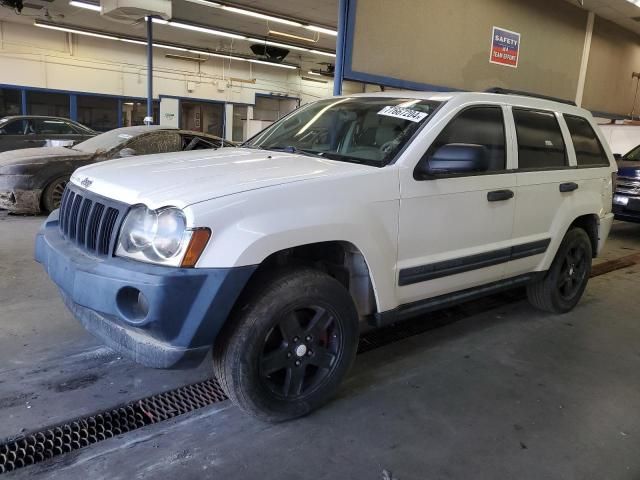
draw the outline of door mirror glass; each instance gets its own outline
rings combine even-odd
[[[419,169],[423,177],[432,177],[442,175],[478,173],[486,172],[489,168],[489,157],[487,148],[483,145],[473,144],[451,143],[442,146],[423,162]]]
[[[125,148],[119,151],[119,157],[122,158],[134,156],[136,155],[136,151],[134,149],[130,148]]]

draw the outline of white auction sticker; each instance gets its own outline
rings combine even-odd
[[[429,115],[427,113],[414,110],[407,108],[396,106],[387,106],[378,112],[378,115],[382,115],[407,120],[414,122],[420,122]]]

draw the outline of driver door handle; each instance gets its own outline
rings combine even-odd
[[[560,184],[559,189],[561,193],[571,192],[576,190],[580,187],[577,183],[573,182],[567,182],[569,183],[564,183]]]
[[[492,191],[487,194],[487,200],[490,202],[503,201],[508,200],[514,197],[514,191],[506,189],[508,190],[500,190]]]

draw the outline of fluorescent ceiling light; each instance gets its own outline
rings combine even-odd
[[[219,3],[207,0],[185,0],[189,2],[207,6],[219,8],[223,6]]]
[[[77,7],[91,10],[99,12],[101,11],[101,9],[100,5],[80,1],[76,0],[70,0],[69,5]]]
[[[269,30],[268,35],[280,36],[294,39],[306,42],[317,43],[316,39],[312,38],[304,37],[287,33],[273,30]]]
[[[128,43],[143,45],[147,45],[147,42],[139,40],[135,40],[126,38],[118,38],[118,40]]]
[[[292,26],[300,27],[304,25],[298,22],[277,17],[257,12],[236,7],[223,5],[222,8],[223,10],[231,12],[263,19]]]
[[[334,36],[337,36],[337,31],[323,27],[311,25],[305,25],[304,29],[305,28],[309,30]]]
[[[114,36],[96,33],[72,28],[40,23],[34,23],[35,26],[49,29],[84,35],[100,38],[107,39],[115,40],[119,40],[119,38]]]
[[[627,0],[628,2],[640,7],[640,0]]]
[[[334,57],[337,55],[334,53],[326,52],[318,50],[312,49],[311,48],[310,52],[313,53],[320,55],[332,57]]]
[[[197,49],[190,49],[167,44],[153,42],[153,47],[178,51],[188,52],[201,55],[240,61],[267,65],[280,68],[291,69],[296,69],[300,67],[293,65],[277,63],[250,58],[225,54],[216,53]],[[42,23],[35,19],[34,26],[44,28],[72,33],[117,41],[121,41],[141,45],[146,45],[146,41],[135,39],[108,35],[71,27],[54,25],[46,23]]]
[[[169,21],[168,25],[184,29],[189,30],[205,33],[218,36],[221,36],[238,39],[246,39],[246,37],[242,35],[231,33],[226,32],[196,25],[188,24],[180,22],[173,21]]]

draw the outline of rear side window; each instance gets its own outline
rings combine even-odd
[[[7,135],[23,135],[25,132],[25,120],[15,120],[9,122],[4,125],[0,126],[0,130]]]
[[[37,119],[32,121],[35,133],[40,134],[65,134],[67,135],[76,133],[74,129],[66,122],[61,120],[53,119],[49,120],[45,119]]]
[[[559,168],[567,165],[565,146],[559,124],[554,114],[550,112],[524,109],[513,109],[518,145],[518,169],[534,169]]]
[[[488,171],[501,171],[506,169],[505,152],[505,135],[503,115],[501,107],[485,106],[481,107],[473,107],[463,111],[448,124],[438,136],[426,153],[428,159],[441,147],[448,144],[472,144],[485,146],[489,154],[489,166]]]
[[[609,163],[603,148],[598,139],[593,129],[587,120],[580,117],[569,115],[564,115],[565,120],[571,136],[575,151],[578,166],[589,166],[608,165]]]

